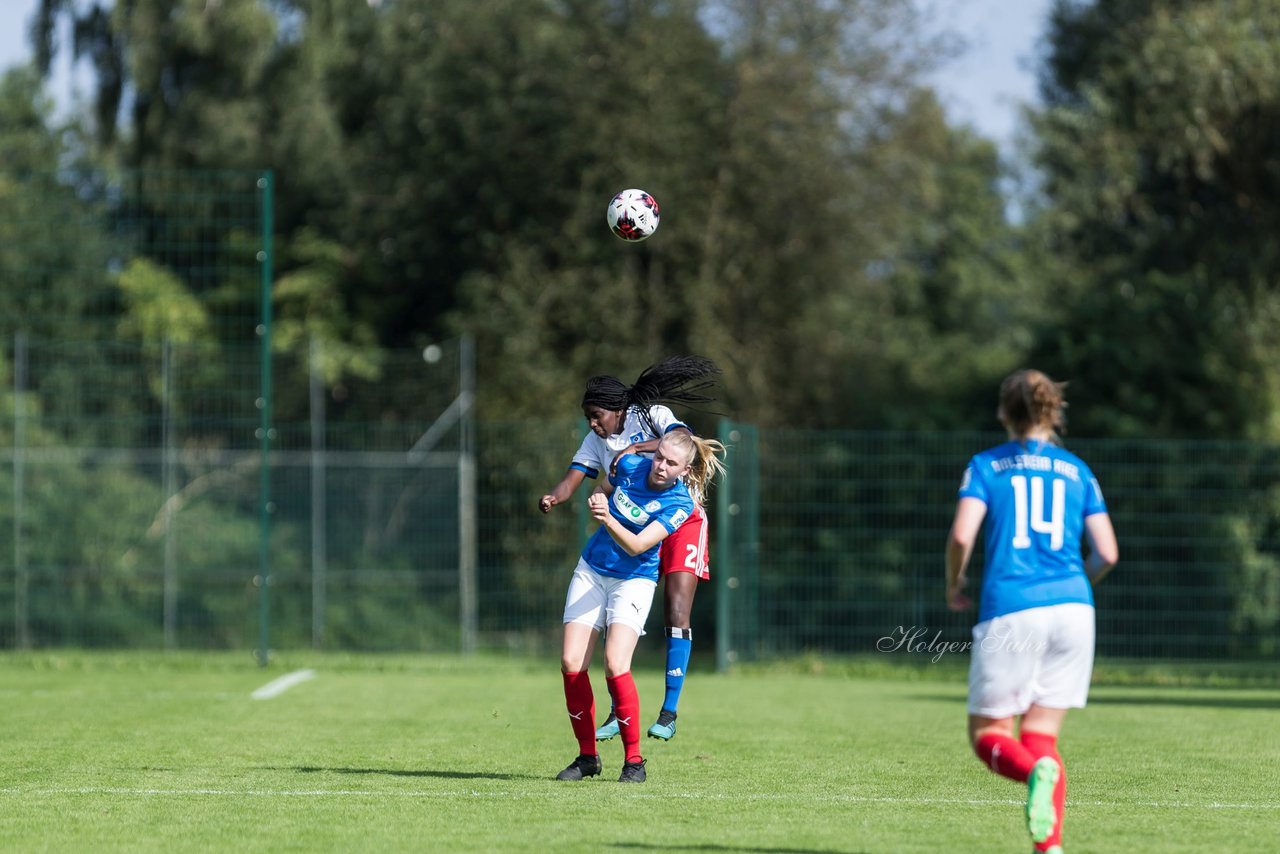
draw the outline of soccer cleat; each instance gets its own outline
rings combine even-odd
[[[1043,842],[1051,836],[1057,824],[1056,810],[1053,799],[1054,789],[1061,773],[1061,769],[1057,761],[1049,756],[1044,756],[1037,760],[1028,779],[1028,794],[1026,808],[1027,827],[1033,841],[1038,843]]]
[[[676,713],[662,709],[655,723],[649,728],[647,733],[649,737],[669,741],[674,735],[676,731]]]
[[[619,779],[619,783],[641,783],[646,781],[646,761],[642,759],[637,762],[625,762]]]
[[[596,776],[601,773],[601,763],[599,755],[589,755],[581,754],[567,767],[557,775],[556,780],[577,781],[587,777]]]
[[[595,737],[597,741],[607,741],[612,739],[619,734],[619,725],[613,712],[611,711],[605,722],[596,730]]]

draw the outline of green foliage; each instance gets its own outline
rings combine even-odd
[[[187,290],[181,280],[145,258],[131,260],[116,280],[122,296],[123,317],[120,322],[120,332],[123,339],[140,341],[153,355],[160,343],[167,340],[174,344],[208,343],[210,339],[210,323],[206,306]]]
[[[340,289],[345,268],[351,262],[350,253],[311,230],[302,230],[289,245],[290,269],[273,283],[273,298],[278,314],[273,326],[272,345],[276,350],[310,358],[312,342],[317,346],[313,369],[318,370],[325,383],[333,385],[350,376],[368,379],[377,377],[382,359],[375,345],[373,330],[368,324],[353,321]]]
[[[212,7],[170,0],[77,9],[46,0],[44,16],[75,16],[94,50],[102,104],[120,95],[106,69],[118,67],[138,97],[105,150],[129,168],[270,166],[278,176],[280,349],[301,363],[309,336],[325,340],[327,383],[376,370],[355,353],[366,345],[415,345],[467,331],[479,341],[480,411],[491,418],[570,411],[583,378],[602,370],[631,375],[667,352],[705,352],[726,367],[725,407],[748,419],[777,424],[804,410],[823,426],[886,423],[882,402],[948,390],[944,401],[905,410],[897,419],[954,420],[957,403],[1022,355],[1021,317],[1034,313],[1004,255],[1009,244],[995,184],[999,170],[991,152],[960,155],[938,175],[936,164],[953,153],[940,110],[917,92],[920,72],[945,54],[939,44],[920,40],[916,7],[905,0],[812,2],[518,3],[502,0],[368,4],[231,2]],[[667,211],[659,238],[641,246],[622,246],[601,225],[609,195],[633,184],[654,192]],[[1014,331],[976,353],[957,321],[973,305],[1004,306],[1019,318]],[[911,314],[961,280],[943,331]],[[948,268],[928,290],[897,301],[887,292],[933,273],[916,272],[929,258]],[[948,341],[925,367],[913,366],[920,341]],[[930,220],[950,220],[959,238],[940,244]]]
[[[0,331],[30,336],[34,356],[23,396],[31,447],[154,448],[176,418],[184,514],[200,521],[176,547],[217,592],[191,593],[182,608],[229,645],[243,635],[257,525],[251,449],[257,425],[260,262],[274,264],[277,441],[291,450],[308,447],[312,359],[324,382],[334,448],[404,452],[458,392],[418,356],[424,345],[468,333],[478,341],[478,413],[487,425],[482,577],[514,607],[552,612],[579,521],[567,510],[530,529],[508,523],[558,478],[580,431],[524,427],[575,415],[584,378],[604,371],[629,379],[663,354],[702,352],[726,368],[717,410],[766,427],[937,429],[990,425],[997,379],[1029,361],[1071,382],[1073,435],[1280,438],[1280,154],[1280,6],[1207,0],[1104,0],[1056,5],[1045,63],[1046,108],[1032,120],[1040,193],[1023,228],[1004,216],[1006,168],[990,143],[951,125],[920,79],[940,45],[921,41],[917,5],[906,0],[671,0],[667,2],[205,0],[43,1],[34,27],[38,71],[48,73],[61,20],[75,22],[75,51],[97,74],[93,112],[59,128],[32,70],[11,70],[0,82]],[[777,518],[787,522],[758,566],[768,584],[790,580],[791,567],[813,565],[805,594],[824,598],[808,624],[776,642],[803,648],[849,620],[845,602],[917,602],[937,546],[918,525],[950,501],[928,462],[884,444],[873,476],[859,475],[846,433],[811,436],[813,459],[845,480],[795,483],[785,442],[769,453]],[[1163,536],[1135,577],[1156,588],[1164,566],[1180,566],[1178,591],[1210,591],[1224,654],[1263,654],[1275,621],[1274,509],[1262,486],[1239,469],[1232,499],[1206,517],[1185,510],[1186,495],[1216,488],[1188,473],[1181,445],[1132,452],[1152,469],[1125,475],[1178,525],[1211,517],[1211,544]],[[103,496],[84,522],[120,527],[92,546],[70,539],[33,554],[56,571],[117,573],[132,586],[110,598],[112,618],[157,611],[155,518],[159,467],[132,458],[111,475],[79,450],[34,478],[30,511],[47,522],[74,509],[61,494]],[[369,565],[424,578],[453,556],[440,472],[389,469],[335,488],[336,582],[363,591]],[[448,643],[453,602],[395,575],[429,610],[392,598],[327,615],[344,644]],[[274,518],[289,639],[304,639],[308,492],[292,469]],[[611,193],[637,184],[655,193],[665,210],[660,234],[640,246],[618,243],[601,222]],[[266,257],[256,182],[263,168],[276,178],[275,256]],[[157,357],[168,340],[180,384],[169,395]],[[525,632],[500,608],[484,615],[486,632]],[[781,598],[764,597],[774,616],[791,618]],[[889,524],[908,533],[869,538]]]
[[[66,148],[64,135],[52,126],[51,105],[40,89],[39,80],[30,69],[11,69],[0,76],[0,328],[10,335],[17,330],[52,337],[75,337],[89,329],[98,332],[98,313],[109,300],[110,288],[101,276],[110,253],[101,233],[91,225],[90,207],[76,195],[75,188],[57,180],[56,171],[71,154]]]
[[[1275,438],[1280,398],[1279,347],[1274,320],[1280,310],[1276,273],[1280,266],[1280,46],[1280,5],[1219,2],[1103,2],[1088,5],[1062,4],[1055,13],[1046,83],[1050,106],[1034,119],[1046,202],[1040,227],[1062,262],[1052,282],[1065,308],[1060,322],[1043,330],[1037,354],[1042,365],[1075,381],[1076,422],[1092,433]]]

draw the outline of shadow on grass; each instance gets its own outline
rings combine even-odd
[[[550,779],[539,776],[524,774],[490,773],[444,770],[426,770],[344,767],[298,766],[290,768],[276,768],[271,770],[287,770],[302,773],[323,773],[380,776],[420,778],[460,779],[519,780],[533,780]]]
[[[822,849],[745,846],[714,844],[680,844],[677,849],[685,851],[728,852],[763,852],[763,854],[867,854],[867,852],[847,852],[840,849]],[[626,849],[670,851],[672,846],[633,842],[620,842],[607,847],[614,849]]]
[[[1199,694],[1195,696],[1146,696],[1138,694],[1091,694],[1088,699],[1088,705],[1139,705],[1197,707],[1235,709],[1280,710],[1280,696],[1275,695],[1255,697],[1216,697]],[[965,699],[954,695],[934,694],[914,694],[909,699],[928,702],[943,702],[957,707],[964,715]]]

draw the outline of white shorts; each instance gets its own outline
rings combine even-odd
[[[600,574],[580,559],[571,579],[566,599],[563,622],[589,625],[599,631],[618,622],[634,629],[639,636],[645,635],[644,626],[653,601],[656,581],[645,578],[616,578]]]
[[[1081,603],[1065,603],[1020,611],[987,620],[974,626],[969,676],[968,713],[998,719],[1024,714],[1033,704],[1054,709],[1083,708],[1086,704],[1093,664],[1095,640],[1094,607]]]

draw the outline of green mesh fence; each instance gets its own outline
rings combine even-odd
[[[581,420],[476,425],[469,416],[474,367],[464,341],[443,341],[419,351],[344,353],[340,372],[320,342],[294,342],[263,359],[272,321],[260,300],[271,279],[269,174],[15,175],[0,170],[0,647],[64,646],[466,650],[483,647],[552,655],[558,647],[564,590],[588,529],[584,487],[571,504],[541,515],[536,499],[559,480],[584,432]],[[729,447],[729,474],[711,494],[713,582],[698,592],[693,618],[702,651],[714,640],[720,663],[802,654],[873,654],[909,636],[916,645],[967,640],[973,615],[949,613],[942,602],[942,554],[960,473],[971,454],[1000,440],[990,433],[922,434],[770,430],[724,421],[718,435]],[[1280,448],[1252,443],[1070,441],[1102,481],[1120,539],[1122,563],[1098,589],[1099,649],[1103,655],[1161,659],[1272,660],[1280,649]]]
[[[156,285],[143,282],[131,292],[120,285],[121,277],[144,278],[146,270],[161,271],[179,281],[207,308],[209,340],[253,342],[260,322],[260,264],[267,263],[262,230],[269,206],[270,175],[256,172],[157,172],[109,174],[69,170],[56,173],[8,173],[0,166],[0,331],[7,336],[18,331],[46,339],[116,340],[122,337],[149,337],[158,343],[163,319],[173,323],[176,315],[154,316],[155,324],[121,328],[122,307],[129,302],[156,297]]]
[[[920,654],[932,654],[928,642],[967,641],[974,613],[954,614],[943,603],[943,552],[961,472],[971,454],[1003,440],[994,434],[823,433],[791,430],[756,431],[744,425],[727,425],[722,435],[738,438],[733,470],[719,501],[717,523],[734,533],[717,537],[718,615],[730,618],[719,630],[723,661],[805,653],[905,652],[918,642]],[[1171,659],[1270,659],[1280,647],[1280,448],[1243,442],[1125,442],[1080,439],[1068,445],[1090,462],[1102,485],[1121,545],[1121,564],[1097,589],[1099,654],[1108,656]],[[981,589],[981,548],[971,570],[973,590]]]
[[[5,644],[207,647],[251,647],[258,636],[259,454],[254,443],[256,352],[251,348],[162,348],[161,353],[26,339],[21,380],[27,392],[6,391],[6,460],[0,472],[0,638]],[[942,553],[960,471],[972,453],[999,440],[991,434],[901,434],[766,430],[726,422],[720,434],[730,447],[729,476],[711,495],[713,582],[700,591],[693,616],[701,638],[716,638],[723,663],[790,655],[875,653],[886,638],[966,640],[973,614],[951,614],[942,601]],[[322,406],[309,419],[280,424],[271,453],[271,645],[454,651],[464,642],[463,423],[446,417],[459,385],[453,365],[430,365],[417,352],[386,355],[387,382],[416,384],[436,402],[411,418],[378,422],[337,420]],[[1100,654],[1138,658],[1267,660],[1280,648],[1280,538],[1277,533],[1280,451],[1256,444],[1073,441],[1070,446],[1090,461],[1103,484],[1121,543],[1122,563],[1098,589]],[[560,477],[584,429],[574,422],[476,425],[475,637],[481,647],[550,654],[556,647],[565,585],[586,531],[584,488],[571,504],[541,515],[535,500]],[[196,381],[211,362],[220,368],[212,389]],[[75,399],[63,392],[68,376],[88,385]],[[277,374],[277,383],[309,385],[307,374]],[[981,552],[975,557],[974,586],[981,585]],[[333,389],[325,387],[319,400],[333,406]],[[349,394],[373,394],[356,383]]]
[[[270,175],[255,172],[193,173],[9,172],[0,167],[0,355],[4,362],[0,535],[0,639],[19,647],[60,645],[239,645],[256,623],[251,610],[263,495],[251,478],[262,471],[259,431],[270,403],[263,399],[261,290],[271,263],[269,245]]]

